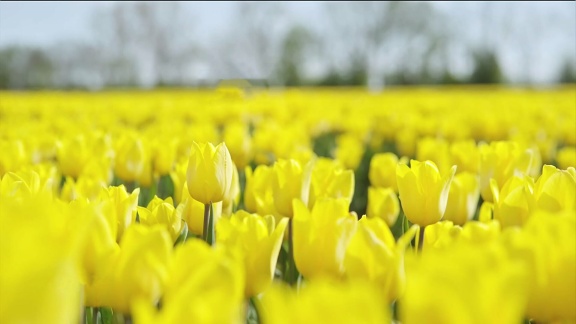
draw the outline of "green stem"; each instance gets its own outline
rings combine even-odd
[[[294,257],[293,233],[293,218],[290,218],[288,225],[288,253],[289,253],[288,258],[288,263],[289,261],[287,272],[287,282],[292,286],[296,284],[298,280],[299,274],[295,264]]]
[[[203,235],[203,239],[210,245],[214,245],[215,241],[215,232],[214,228],[215,226],[214,221],[214,217],[212,203],[208,203],[210,204],[205,204],[204,214]]]
[[[208,242],[207,238],[208,236],[208,230],[210,214],[210,204],[205,204],[204,208],[204,212],[203,229],[202,237],[204,241]]]
[[[419,232],[418,249],[419,252],[421,252],[423,247],[424,241],[425,226],[421,226],[423,227],[420,227]]]

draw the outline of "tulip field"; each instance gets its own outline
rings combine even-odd
[[[199,90],[102,91],[98,92],[0,92],[0,323],[146,324],[151,323],[457,323],[576,323],[576,86],[536,89],[469,86],[391,88],[375,94],[359,88],[242,89],[233,87]]]

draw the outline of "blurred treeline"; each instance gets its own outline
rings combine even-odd
[[[82,41],[64,41],[49,48],[39,48],[11,46],[0,49],[0,88],[19,89],[63,88],[68,89],[99,89],[103,88],[211,86],[223,79],[247,79],[264,86],[366,86],[377,89],[389,85],[435,84],[479,84],[511,82],[501,67],[500,54],[495,45],[489,42],[482,44],[464,44],[454,36],[454,26],[447,24],[444,16],[431,3],[389,2],[326,3],[321,6],[327,21],[320,27],[294,20],[282,3],[237,3],[231,21],[221,22],[227,26],[224,34],[201,38],[194,26],[194,16],[185,14],[181,3],[134,2],[115,4],[93,13],[93,38]],[[576,83],[575,59],[568,54],[557,72],[556,83]],[[463,72],[454,68],[457,59],[468,63]],[[455,43],[460,50],[454,54]]]

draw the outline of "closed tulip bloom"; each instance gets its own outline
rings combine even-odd
[[[373,187],[392,188],[396,192],[398,192],[396,176],[396,166],[398,163],[398,157],[393,153],[380,153],[373,156],[370,162],[369,173],[369,177],[370,183]]]
[[[111,186],[107,188],[103,188],[100,193],[99,200],[104,203],[110,204],[111,208],[110,212],[106,213],[106,217],[110,226],[113,235],[119,243],[125,230],[135,221],[138,202],[138,198],[140,190],[139,188],[135,189],[132,193],[128,193],[124,185],[120,186]]]
[[[554,212],[562,210],[573,210],[576,206],[576,170],[573,166],[566,170],[562,170],[550,165],[543,165],[542,174],[535,183],[534,192],[534,196],[537,207],[549,211]]]
[[[344,274],[344,260],[347,246],[357,226],[357,218],[348,212],[348,202],[344,199],[328,199],[318,200],[310,212],[300,200],[294,200],[293,238],[294,258],[296,266],[303,276],[311,279],[326,276],[337,278]]]
[[[84,167],[90,159],[92,153],[87,145],[85,137],[80,135],[63,142],[58,145],[57,157],[62,174],[70,177],[77,178],[81,173]]]
[[[227,248],[236,250],[243,256],[246,279],[245,296],[250,297],[254,296],[264,291],[272,281],[276,267],[276,263],[283,239],[285,230],[288,223],[288,218],[283,218],[276,227],[273,215],[268,215],[264,217],[256,214],[251,214],[241,210],[230,217],[225,217],[220,220],[216,229],[217,233],[217,244],[224,244]]]
[[[466,172],[456,174],[451,184],[447,207],[444,215],[444,219],[454,222],[454,224],[461,225],[472,219],[476,211],[480,192],[478,177],[474,174]]]
[[[452,166],[449,172],[442,177],[435,164],[431,161],[420,162],[412,159],[409,166],[402,164],[397,165],[396,172],[400,199],[403,210],[409,220],[413,223],[422,226],[426,226],[435,223],[442,219],[446,209],[451,182],[456,171],[456,166]]]
[[[527,176],[517,176],[515,175],[508,180],[500,190],[495,180],[491,180],[491,187],[493,194],[494,201],[493,210],[493,217],[501,223],[502,227],[517,226],[521,226],[525,223],[534,207],[533,187],[534,187],[533,179]]]
[[[190,196],[196,200],[204,204],[214,203],[223,201],[226,194],[231,186],[233,174],[233,166],[230,154],[224,143],[220,143],[215,147],[210,143],[199,143],[194,142],[190,154],[187,175],[187,180]]]
[[[383,188],[369,187],[368,190],[367,217],[372,218],[378,217],[385,221],[390,227],[394,225],[398,217],[400,210],[400,205],[396,193],[390,188]]]
[[[306,205],[308,204],[311,176],[313,164],[309,162],[306,166],[302,166],[298,161],[290,159],[291,160],[280,160],[275,163],[273,167],[274,174],[273,181],[273,194],[275,206],[280,215],[287,217],[293,217],[293,208],[292,201],[297,198]]]
[[[165,175],[170,173],[173,169],[174,164],[176,159],[177,147],[179,143],[175,138],[170,139],[156,140],[153,147],[154,152],[152,160],[154,168],[154,172],[160,175]]]

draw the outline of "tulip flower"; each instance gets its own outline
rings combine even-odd
[[[191,197],[204,204],[208,204],[223,201],[232,183],[233,171],[233,166],[230,154],[224,143],[220,143],[216,147],[209,143],[199,143],[194,142],[192,148],[189,159],[187,174],[188,189]]]
[[[120,242],[124,232],[136,219],[136,215],[138,202],[138,198],[140,190],[139,188],[135,189],[130,195],[126,190],[125,186],[123,185],[117,187],[111,186],[107,188],[103,188],[100,193],[99,200],[105,203],[109,203],[111,207],[111,211],[105,214],[113,235],[116,239],[117,242]]]
[[[451,166],[450,159],[449,146],[448,142],[444,139],[440,138],[441,139],[430,137],[424,137],[417,142],[416,159],[420,161],[430,160],[434,162],[439,170],[443,174],[448,172]]]
[[[490,183],[492,178],[495,180],[498,187],[502,188],[505,182],[516,173],[527,174],[531,169],[535,153],[533,149],[525,149],[515,142],[501,141],[496,141],[489,144],[479,144],[480,158],[480,163],[479,167],[481,196],[486,201],[493,202],[493,194]]]
[[[237,249],[243,256],[246,279],[245,296],[250,297],[254,296],[264,291],[272,281],[276,267],[276,263],[283,239],[284,233],[288,223],[288,218],[283,218],[276,227],[273,215],[268,215],[264,217],[254,214],[250,214],[244,211],[240,210],[229,218],[225,217],[220,220],[216,229],[218,235],[217,240],[218,244],[223,243],[228,249]]]
[[[416,228],[411,229],[401,238],[397,245],[387,224],[380,218],[369,218],[363,217],[358,223],[357,229],[350,241],[346,251],[345,263],[346,277],[353,279],[364,279],[373,283],[384,296],[386,301],[391,302],[398,297],[404,284],[403,263],[404,250],[416,232]]]
[[[298,200],[294,199],[293,237],[294,259],[297,268],[304,277],[312,279],[318,277],[328,276],[337,278],[344,274],[344,259],[347,246],[357,226],[357,218],[348,212],[348,202],[344,199],[328,199],[318,200],[310,212],[304,203]]]
[[[345,134],[337,137],[337,148],[335,154],[335,158],[339,161],[341,161],[346,168],[354,170],[357,168],[361,161],[364,151],[364,143],[356,136],[352,134]]]
[[[330,197],[333,198],[346,198],[350,203],[354,193],[354,172],[351,170],[346,170],[335,160],[324,158],[320,158],[315,162],[311,176],[310,191],[310,195],[308,204],[311,208],[317,199]]]
[[[21,140],[12,140],[0,139],[0,151],[4,153],[0,155],[0,176],[2,176],[6,173],[12,171],[12,172],[17,171],[17,169],[27,162],[28,157],[27,157],[24,144]]]
[[[463,172],[455,175],[451,185],[446,210],[444,215],[444,219],[449,220],[458,225],[464,225],[464,223],[472,219],[476,211],[480,192],[478,177],[474,174]]]
[[[292,160],[280,160],[275,163],[273,167],[274,174],[273,181],[273,192],[274,202],[276,209],[282,216],[289,217],[293,217],[293,207],[292,203],[293,199],[298,199],[307,205],[309,196],[311,176],[313,164],[309,162],[304,168],[298,161]]]
[[[205,204],[193,199],[188,192],[187,183],[185,182],[181,196],[183,201],[179,205],[184,205],[181,217],[187,224],[189,233],[202,237],[203,234],[204,226],[204,220]],[[222,214],[222,202],[212,204],[213,210],[213,215],[212,215],[215,226],[218,222]]]
[[[73,178],[77,178],[81,174],[82,170],[92,156],[90,150],[87,146],[86,140],[84,136],[79,135],[67,141],[62,142],[58,145],[57,156],[62,174]]]
[[[139,179],[145,170],[145,153],[144,144],[141,139],[134,135],[128,135],[121,138],[117,145],[115,162],[114,167],[115,174],[124,181],[129,182],[133,182]]]
[[[153,149],[152,160],[155,172],[159,175],[167,175],[172,171],[176,158],[178,142],[176,139],[172,138],[173,139],[160,140],[156,140],[153,145]]]
[[[96,275],[92,283],[86,286],[86,305],[95,307],[108,306],[122,313],[129,313],[131,303],[141,299],[154,306],[161,296],[163,287],[168,275],[168,262],[170,258],[173,244],[167,231],[162,226],[147,227],[138,223],[128,228],[120,244],[120,250],[116,253],[110,255],[108,260]]]
[[[528,176],[514,176],[507,180],[502,189],[499,189],[495,179],[491,180],[492,195],[494,199],[493,212],[493,217],[501,223],[502,227],[516,226],[520,226],[525,223],[534,207],[534,195],[533,197],[534,184],[533,179]]]
[[[274,203],[273,184],[274,178],[275,176],[273,168],[265,165],[258,165],[254,171],[249,167],[246,167],[245,171],[246,179],[246,184],[244,194],[244,206],[247,211],[260,214],[261,215],[267,215],[269,214],[281,217],[277,211]]]
[[[506,231],[504,238],[513,258],[524,261],[526,269],[530,270],[525,285],[529,288],[528,295],[528,304],[526,310],[526,317],[532,319],[536,322],[551,323],[567,323],[576,321],[576,278],[574,274],[576,270],[576,222],[572,211],[564,211],[557,213],[553,213],[542,211],[536,211],[527,221],[522,231]]]
[[[442,177],[435,164],[430,161],[420,162],[412,159],[409,166],[403,164],[399,164],[396,169],[397,181],[402,208],[408,220],[423,227],[435,223],[442,219],[446,209],[450,187],[453,178],[456,171],[456,166],[452,166],[449,172]]]
[[[159,224],[165,227],[170,234],[173,241],[176,241],[181,232],[182,225],[182,220],[181,216],[185,206],[183,205],[177,209],[175,208],[171,197],[163,200],[155,196],[146,208],[142,207],[137,207],[140,223],[150,226]]]
[[[176,247],[172,261],[168,269],[169,276],[166,280],[161,310],[144,300],[138,300],[133,304],[132,311],[135,323],[151,324],[156,323],[184,323],[192,321],[199,324],[222,323],[242,323],[243,317],[243,268],[237,260],[218,247],[212,248],[203,241],[196,239],[191,239]]]
[[[441,250],[430,250],[415,258],[407,255],[406,266],[406,290],[399,302],[401,322],[406,324],[417,323],[518,323],[522,321],[527,289],[525,283],[527,276],[527,270],[521,262],[508,259],[503,247],[497,244],[483,245],[470,245],[464,244]]]
[[[384,220],[388,226],[392,227],[396,223],[400,210],[398,198],[395,192],[390,188],[384,188],[368,187],[367,217],[372,218],[378,217]]]
[[[278,284],[273,285],[264,295],[261,300],[260,313],[262,317],[262,322],[282,324],[299,323],[390,323],[390,316],[386,302],[375,287],[367,282],[360,281],[340,282],[321,279],[307,283],[297,293],[294,289]]]
[[[474,140],[470,139],[471,140],[464,140],[453,142],[450,146],[450,155],[453,163],[458,166],[458,172],[464,172],[477,173],[478,171],[480,158],[479,154],[479,150]]]
[[[222,202],[222,209],[224,214],[229,215],[233,213],[235,207],[237,207],[240,199],[240,192],[239,175],[237,169],[233,161],[232,165],[233,174],[230,187],[227,193],[226,193]]]
[[[560,170],[553,166],[549,165],[543,165],[542,174],[535,183],[534,190],[534,197],[537,207],[552,212],[563,210],[574,210],[576,206],[576,170],[573,166],[565,170]]]
[[[396,179],[396,166],[398,163],[398,157],[393,153],[380,153],[374,155],[370,161],[369,172],[369,176],[370,184],[374,187],[391,188],[397,193],[398,191]]]

